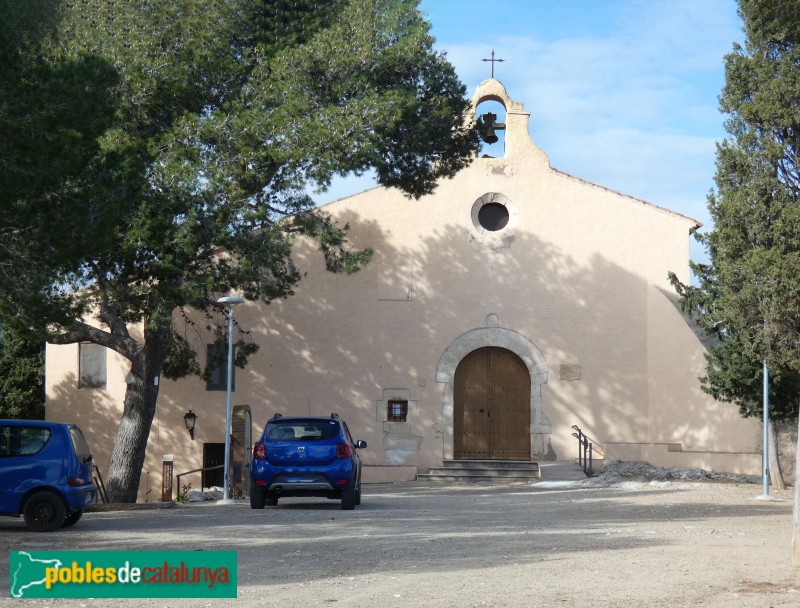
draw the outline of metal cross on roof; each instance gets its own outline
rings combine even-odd
[[[496,59],[495,56],[495,52],[493,48],[491,54],[491,59],[482,59],[483,62],[491,62],[491,78],[494,79],[494,64],[497,62],[503,62],[506,60],[502,59]]]

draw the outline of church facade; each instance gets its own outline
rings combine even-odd
[[[347,420],[352,433],[370,444],[362,453],[365,482],[406,480],[448,460],[569,460],[578,454],[572,427],[577,425],[592,441],[597,459],[645,460],[656,466],[682,466],[757,475],[761,466],[760,423],[741,419],[735,406],[717,402],[701,391],[698,377],[704,373],[703,345],[678,309],[667,275],[671,271],[687,283],[690,230],[698,226],[696,220],[555,170],[529,136],[529,112],[510,98],[501,83],[491,78],[478,86],[472,107],[488,102],[502,105],[504,123],[483,114],[482,126],[503,131],[504,149],[499,158],[480,158],[421,200],[409,200],[397,191],[377,188],[330,203],[324,209],[340,222],[350,224],[353,245],[374,248],[373,262],[353,276],[331,275],[311,242],[299,241],[293,256],[306,274],[293,297],[270,304],[246,303],[236,308],[236,320],[261,347],[245,370],[235,370],[233,479],[244,485],[251,444],[271,414],[328,416],[334,410]],[[225,424],[225,386],[193,378],[162,382],[139,498],[147,501],[160,495],[162,461],[171,457],[175,474],[220,463]],[[47,346],[47,418],[80,423],[103,471],[107,465],[124,397],[126,362],[113,353],[93,353],[105,367],[105,381],[89,387],[80,368],[89,366],[89,345]],[[190,408],[197,418],[193,440],[184,428],[183,417]],[[184,479],[195,488],[213,483],[197,474]]]

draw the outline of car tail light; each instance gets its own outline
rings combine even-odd
[[[336,454],[337,458],[350,458],[352,455],[352,449],[349,443],[338,444]]]
[[[255,444],[253,451],[253,459],[264,460],[267,458],[266,453],[266,446],[261,442]]]
[[[74,487],[85,485],[89,482],[88,481],[82,478],[78,477],[71,477],[69,478],[68,479],[68,485]]]

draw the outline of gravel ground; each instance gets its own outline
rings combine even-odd
[[[238,550],[239,583],[237,600],[22,600],[0,599],[0,606],[104,607],[109,606],[185,607],[227,606],[248,607],[395,607],[547,606],[634,607],[701,606],[710,608],[800,606],[800,571],[791,567],[792,491],[772,493],[779,501],[755,500],[762,490],[759,485],[731,482],[650,480],[639,471],[633,479],[610,471],[589,481],[495,486],[423,486],[415,483],[365,486],[363,504],[350,512],[341,511],[338,502],[321,499],[283,499],[277,507],[254,512],[245,501],[225,506],[203,503],[166,509],[90,512],[74,528],[47,535],[30,533],[19,520],[0,518],[0,598],[9,598],[9,550],[134,550],[139,549]]]

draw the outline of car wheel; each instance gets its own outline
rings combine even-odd
[[[356,502],[356,496],[355,485],[353,484],[346,489],[342,491],[341,506],[342,510],[353,510],[355,506]]]
[[[259,488],[251,488],[250,495],[250,503],[251,509],[263,509],[265,506],[265,496],[263,490]]]
[[[278,503],[278,496],[274,495],[272,495],[266,498],[266,505],[269,506],[276,506]]]
[[[361,490],[359,487],[359,489],[355,491],[355,497],[354,504],[357,506],[361,504]]]
[[[80,520],[82,516],[83,510],[79,509],[74,511],[67,515],[61,527],[68,527],[72,526]]]
[[[50,492],[43,491],[33,494],[26,502],[23,511],[24,520],[30,529],[39,532],[47,532],[56,530],[64,523],[66,516],[66,509],[64,504],[60,497]]]

